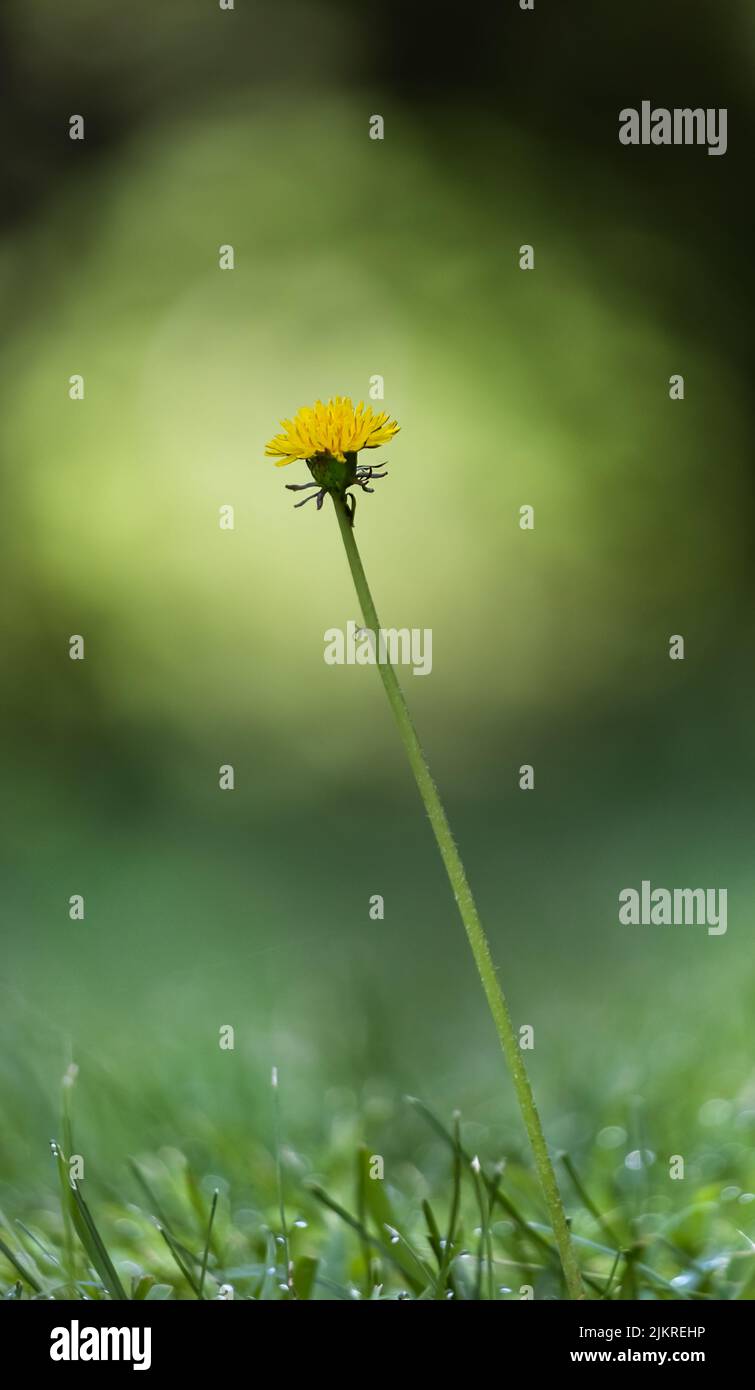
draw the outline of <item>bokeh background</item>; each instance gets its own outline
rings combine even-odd
[[[412,1150],[392,1107],[409,1091],[447,1111],[456,1105],[496,1144],[521,1144],[517,1116],[462,930],[374,670],[324,666],[323,631],[359,616],[333,515],[294,509],[282,485],[308,476],[264,461],[264,443],[300,404],[338,393],[364,399],[376,373],[402,432],[384,456],[391,476],[357,506],[358,537],[384,623],[433,629],[433,675],[404,683],[462,850],[517,1022],[535,1026],[532,1073],[554,1144],[646,1145],[661,1155],[695,1143],[716,1175],[718,1122],[741,1155],[755,1126],[752,939],[753,421],[747,386],[752,281],[744,171],[753,113],[751,5],[680,4],[495,6],[452,21],[435,7],[239,1],[231,13],[206,0],[103,6],[92,0],[7,0],[2,15],[3,186],[1,286],[4,847],[2,1025],[2,1164],[12,1184],[47,1172],[61,1072],[78,1063],[81,1108],[104,1161],[214,1120],[263,1139],[270,1132],[269,1069],[281,1068],[287,1131],[303,1143],[351,1102],[384,1125],[384,1149]],[[648,98],[656,105],[727,106],[730,150],[621,148],[617,111]],[[728,888],[729,931],[619,927],[616,895],[646,877],[658,885]],[[535,765],[536,791],[518,790],[520,764]],[[218,790],[218,766],[235,765],[236,790]],[[86,637],[86,661],[68,660],[70,634]],[[669,661],[668,637],[685,635],[686,661]],[[68,920],[72,893],[86,896],[85,922]],[[86,141],[67,138],[72,113],[85,115]],[[671,374],[685,375],[685,402],[668,400]],[[236,1027],[236,1052],[218,1050],[222,1024]],[[535,271],[518,269],[521,244],[535,246]],[[71,374],[85,376],[85,401],[68,399]],[[521,504],[535,506],[535,531],[518,529]],[[217,268],[223,243],[235,246],[235,270]],[[384,895],[385,920],[370,920],[369,897]],[[368,138],[372,114],[384,116],[385,140]],[[235,507],[235,530],[218,528],[222,505]]]

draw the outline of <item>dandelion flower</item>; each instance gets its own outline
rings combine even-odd
[[[355,408],[351,398],[337,396],[324,403],[318,400],[313,406],[303,406],[292,419],[281,421],[282,431],[266,445],[266,455],[274,457],[278,467],[300,460],[306,461],[314,481],[306,484],[287,484],[288,490],[298,491],[318,489],[296,506],[315,499],[319,511],[327,494],[339,496],[347,502],[352,523],[356,502],[355,495],[347,490],[356,486],[365,492],[374,492],[369,482],[387,476],[370,465],[358,465],[357,456],[362,449],[372,449],[390,443],[400,428],[384,411],[377,415],[361,401]]]
[[[365,448],[375,448],[390,443],[399,429],[397,421],[391,421],[386,411],[376,415],[370,407],[361,402],[355,408],[350,397],[337,396],[324,403],[318,400],[313,406],[303,406],[291,420],[282,420],[282,432],[268,442],[265,455],[276,458],[276,466],[284,466],[295,461],[328,457],[345,463],[347,455],[356,453]]]

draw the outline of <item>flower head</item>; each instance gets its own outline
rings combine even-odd
[[[283,466],[298,460],[332,459],[344,463],[348,454],[355,454],[365,448],[375,448],[390,443],[399,429],[397,422],[390,420],[386,411],[376,415],[370,407],[361,402],[355,408],[350,398],[337,396],[324,403],[318,400],[313,406],[303,406],[292,419],[281,421],[282,431],[268,442],[265,455],[276,458],[276,466]]]

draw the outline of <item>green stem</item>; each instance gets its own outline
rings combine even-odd
[[[553,1166],[551,1162],[530,1082],[506,1002],[497,978],[488,943],[458,850],[455,844],[442,802],[433,780],[393,666],[387,660],[377,665],[419,790],[432,826],[438,846],[461,916],[503,1052],[510,1071],[548,1209],[570,1299],[584,1298],[583,1287]],[[365,625],[377,635],[380,625],[355,538],[352,522],[342,495],[331,493]]]

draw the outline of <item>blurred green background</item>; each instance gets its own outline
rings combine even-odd
[[[339,1097],[419,1095],[447,1110],[457,1104],[500,1142],[521,1142],[512,1098],[459,921],[374,670],[325,666],[322,633],[359,616],[332,512],[295,511],[282,485],[308,476],[264,461],[264,443],[300,405],[338,393],[366,399],[375,373],[402,431],[384,456],[391,476],[358,504],[357,534],[384,624],[433,629],[433,675],[404,684],[469,871],[517,1022],[535,1026],[532,1073],[553,1143],[590,1144],[601,1125],[628,1125],[626,1097],[642,1108],[654,1150],[698,1134],[710,1099],[726,1099],[744,1144],[755,1126],[752,936],[753,423],[746,385],[752,269],[741,206],[743,149],[751,121],[752,9],[637,5],[624,18],[596,4],[487,14],[463,29],[420,7],[238,2],[232,14],[205,0],[136,0],[118,13],[88,0],[10,0],[3,13],[6,203],[0,244],[2,437],[4,912],[0,1102],[14,1118],[0,1136],[5,1174],[46,1172],[61,1072],[75,1058],[84,1110],[112,1157],[211,1116],[264,1135],[272,1123],[262,1085],[279,1065],[292,1136],[316,1133]],[[729,153],[713,160],[700,149],[623,149],[617,141],[618,109],[642,101],[729,107]],[[729,931],[619,927],[616,895],[646,877],[659,885],[728,888]],[[518,790],[520,764],[535,765],[536,791]],[[86,637],[86,661],[68,660],[70,634]],[[68,140],[71,113],[86,117],[86,141]],[[218,790],[218,767],[235,765],[236,790]],[[236,1052],[218,1050],[218,1028],[235,1026]],[[86,896],[85,922],[68,920],[72,893]],[[671,374],[685,375],[685,402],[668,400]],[[668,660],[672,633],[685,635],[686,661]],[[535,246],[535,271],[518,269],[521,244]],[[85,376],[85,401],[68,399],[71,374]],[[218,269],[218,247],[233,244],[235,270]],[[521,504],[535,506],[535,531],[519,530]],[[385,140],[369,140],[371,114],[384,115]],[[370,920],[369,897],[384,895],[385,920]],[[218,528],[221,505],[235,507],[235,530]]]

